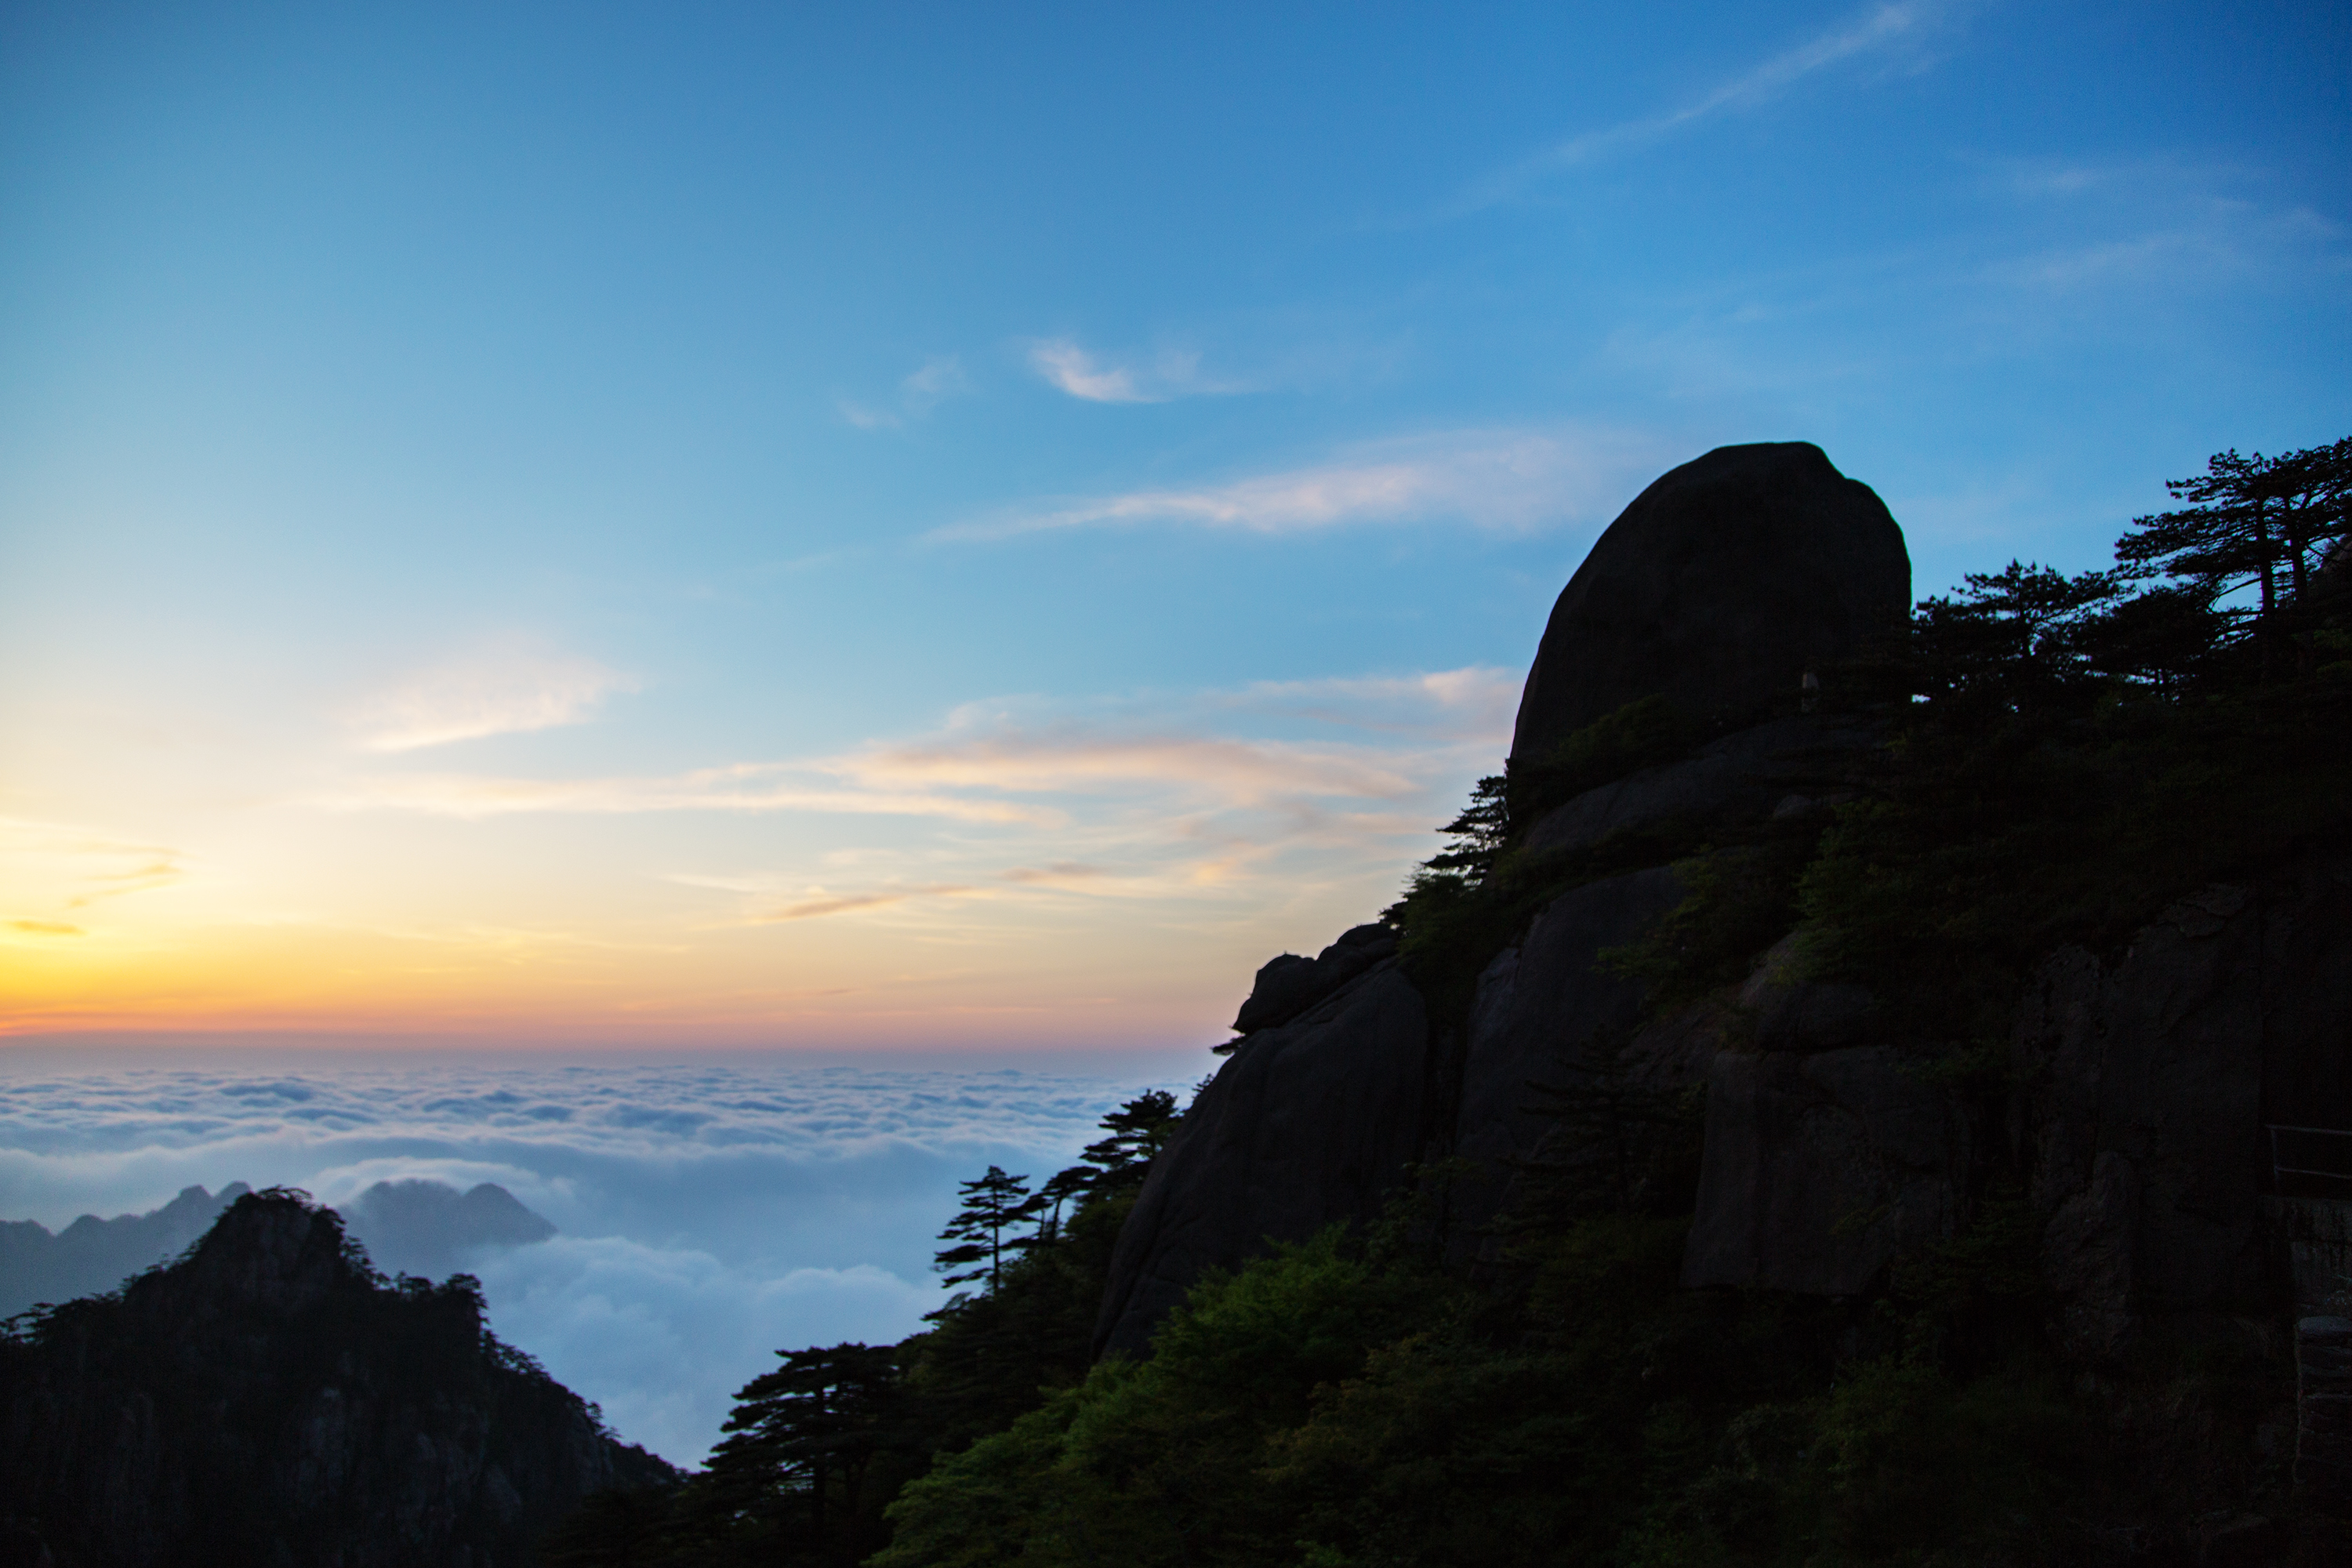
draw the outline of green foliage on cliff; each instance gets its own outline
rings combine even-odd
[[[894,1346],[851,1344],[779,1351],[780,1366],[740,1390],[729,1433],[703,1470],[666,1493],[593,1499],[548,1546],[547,1568],[722,1568],[780,1563],[840,1568],[864,1561],[891,1538],[884,1510],[940,1455],[995,1442],[1089,1377],[1092,1336],[1117,1239],[1150,1163],[1178,1120],[1174,1096],[1154,1089],[1111,1110],[1081,1162],[1031,1190],[1025,1178],[993,1168],[962,1185],[966,1205],[944,1229],[938,1266],[951,1282],[973,1285],[928,1318],[931,1327]]]
[[[941,1459],[890,1508],[895,1540],[875,1568],[928,1565],[1217,1565],[1685,1564],[1913,1561],[1931,1543],[1964,1561],[2001,1542],[2032,1546],[2013,1520],[2047,1510],[2080,1477],[2084,1416],[2063,1384],[2028,1369],[1958,1381],[1927,1358],[1891,1350],[1841,1364],[1840,1347],[1871,1339],[1867,1314],[1822,1304],[1678,1289],[1683,1223],[1672,1216],[1603,1212],[1520,1237],[1512,1287],[1449,1278],[1420,1255],[1359,1244],[1337,1230],[1202,1284],[1157,1336],[1149,1363],[1108,1362],[1004,1432]]]

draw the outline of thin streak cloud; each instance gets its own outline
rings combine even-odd
[[[943,884],[925,887],[889,889],[856,894],[831,895],[816,889],[816,895],[797,902],[753,913],[749,918],[751,923],[769,924],[788,922],[887,907],[920,899],[937,899],[971,896],[979,890],[963,885]]]
[[[21,919],[7,921],[8,929],[32,935],[42,936],[63,936],[75,937],[86,934],[82,928],[68,923]]]
[[[1654,143],[1686,128],[1725,115],[1751,110],[1776,99],[1804,79],[1842,62],[1880,53],[1917,39],[1950,8],[1921,0],[1881,5],[1808,41],[1771,58],[1682,107],[1571,137],[1478,183],[1454,209],[1455,216],[1508,201],[1544,177]]]
[[[362,703],[352,718],[363,751],[396,753],[505,733],[532,731],[585,721],[609,694],[638,689],[639,681],[589,658],[517,648],[503,648],[425,669]]]
[[[982,542],[1083,527],[1171,523],[1282,535],[1366,523],[1452,521],[1498,532],[1528,532],[1557,522],[1594,520],[1622,503],[1637,476],[1654,470],[1666,447],[1655,437],[1574,429],[1448,432],[1367,447],[1331,463],[1270,473],[1212,487],[1139,490],[1031,509],[938,529],[924,537],[932,542]]]
[[[1381,754],[1358,749],[1171,734],[1108,735],[1075,731],[1040,733],[1014,730],[970,739],[878,750],[846,764],[866,780],[918,783],[1015,793],[1079,793],[1133,786],[1160,790],[1177,784],[1230,804],[1255,804],[1276,795],[1398,798],[1420,787]]]
[[[689,811],[757,813],[779,811],[942,817],[972,822],[1054,825],[1058,813],[1009,803],[971,801],[940,795],[799,787],[762,782],[784,773],[809,772],[804,765],[754,763],[717,767],[667,777],[541,780],[458,775],[432,775],[375,779],[311,802],[331,811],[395,810],[472,819],[531,813],[605,815]]]
[[[933,358],[900,380],[893,406],[879,406],[837,395],[835,405],[846,421],[860,429],[900,429],[909,419],[919,419],[929,415],[940,403],[971,391],[971,384],[958,355],[945,355]]]
[[[1233,395],[1251,390],[1245,384],[1212,378],[1202,374],[1197,352],[1167,350],[1148,363],[1106,364],[1074,341],[1065,338],[1040,341],[1031,345],[1027,356],[1033,371],[1066,395],[1084,401],[1110,404],[1143,404],[1166,402],[1188,396]]]

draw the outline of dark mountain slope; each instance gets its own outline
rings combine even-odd
[[[43,1546],[59,1564],[523,1564],[538,1534],[594,1490],[662,1481],[669,1467],[604,1432],[593,1409],[488,1332],[474,1280],[387,1282],[346,1237],[340,1217],[296,1193],[275,1191],[241,1197],[186,1257],[132,1279],[119,1294],[79,1300],[17,1321],[0,1350],[0,1506],[19,1554],[37,1563]]]

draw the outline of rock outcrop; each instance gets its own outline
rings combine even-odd
[[[1834,805],[1849,795],[1854,757],[1879,742],[1884,727],[1863,716],[1822,714],[1770,721],[1717,738],[1684,760],[1642,769],[1583,792],[1541,816],[1523,837],[1529,854],[1559,854],[1589,847],[1618,833],[1679,818],[1738,823],[1779,815],[1792,816]]]
[[[1575,1163],[1593,1157],[1533,1105],[1548,1091],[1607,1084],[1659,1099],[1697,1087],[1736,1018],[1714,1007],[1642,1026],[1642,987],[1602,963],[1604,950],[1635,942],[1684,897],[1670,870],[1655,866],[1568,888],[1532,913],[1479,978],[1467,1023],[1433,1037],[1426,1000],[1398,963],[1395,932],[1379,924],[1353,929],[1313,958],[1284,953],[1264,965],[1234,1026],[1242,1037],[1153,1167],[1118,1246],[1096,1337],[1098,1350],[1134,1351],[1206,1268],[1234,1266],[1272,1242],[1301,1240],[1332,1220],[1366,1221],[1395,1193],[1411,1163],[1457,1155],[1468,1163],[1449,1191],[1445,1221],[1455,1254],[1493,1254],[1480,1234],[1528,1161]],[[1517,842],[1530,856],[1564,856],[1670,818],[1736,826],[1821,811],[1849,786],[1853,757],[1878,743],[1879,726],[1851,716],[1797,711],[1805,668],[1848,655],[1873,626],[1898,620],[1908,605],[1908,563],[1899,530],[1869,489],[1840,476],[1817,447],[1794,444],[1723,448],[1661,478],[1605,533],[1555,608],[1522,703],[1515,758],[1548,749],[1577,727],[1655,693],[1718,732],[1690,757],[1601,782],[1551,810]]]
[[[1474,1163],[1454,1191],[1451,1242],[1457,1255],[1480,1250],[1480,1230],[1505,1201],[1517,1163],[1535,1159],[1564,1160],[1575,1152],[1558,1144],[1556,1092],[1586,1090],[1615,1077],[1642,1015],[1643,987],[1602,965],[1601,952],[1631,942],[1674,908],[1684,895],[1671,871],[1660,867],[1586,884],[1559,896],[1536,913],[1521,940],[1498,953],[1480,977],[1473,1005],[1451,1145],[1455,1153]]]
[[[1685,1253],[1683,1281],[1686,1286],[1736,1286],[1832,1297],[1857,1296],[1878,1283],[1895,1258],[1951,1235],[1961,1208],[1969,1136],[1967,1121],[1949,1096],[1923,1081],[1891,1049],[1863,1047],[1802,1054],[1725,1051],[1716,1057],[1706,1090],[1706,1123],[1696,1212]]]
[[[1156,1157],[1118,1242],[1096,1334],[1097,1353],[1139,1352],[1156,1323],[1207,1268],[1233,1266],[1274,1242],[1302,1240],[1334,1221],[1370,1216],[1423,1150],[1430,1063],[1426,1013],[1422,995],[1390,958],[1381,961],[1292,1020],[1251,1035],[1194,1101],[1168,1146]]]
[[[606,1434],[592,1408],[487,1332],[472,1282],[386,1284],[345,1236],[339,1216],[293,1193],[242,1196],[184,1260],[133,1279],[120,1295],[69,1302],[41,1316],[20,1339],[0,1342],[0,1511],[13,1521],[22,1550],[58,1561],[158,1568],[240,1563],[367,1568],[432,1562],[481,1568],[529,1563],[535,1537],[593,1491],[667,1480],[668,1466]]]
[[[1909,563],[1900,530],[1871,489],[1839,473],[1820,448],[1806,442],[1723,447],[1667,473],[1647,488],[1601,535],[1555,605],[1524,690],[1510,756],[1516,764],[1538,763],[1572,732],[1642,698],[1659,694],[1713,730],[1729,730],[1799,709],[1802,678],[1855,652],[1868,633],[1899,625],[1909,608]]]
[[[2269,882],[2213,888],[2171,906],[2111,963],[2076,947],[2052,955],[2026,996],[2012,1042],[2022,1083],[2016,1132],[2030,1151],[2032,1205],[2048,1219],[2043,1263],[2067,1344],[2090,1360],[2118,1354],[2147,1314],[2213,1318],[2262,1299],[2269,1266],[2263,1190],[2272,1157],[2267,1126],[2352,1126],[2344,1042],[2352,1018],[2352,867],[2322,864]]]
[[[1386,926],[1375,923],[1352,928],[1312,959],[1290,953],[1279,954],[1258,970],[1251,993],[1239,1010],[1233,1028],[1243,1036],[1290,1021],[1398,950],[1395,934]]]

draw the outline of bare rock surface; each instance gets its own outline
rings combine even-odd
[[[2263,1187],[2273,1125],[2352,1130],[2352,1083],[2344,1044],[2352,1026],[2352,868],[2327,863],[2245,886],[2215,886],[2169,907],[2111,963],[2081,948],[2062,949],[2046,962],[2023,1002],[2012,1047],[2029,1093],[2021,1110],[2022,1134],[2032,1144],[2033,1204],[2053,1217],[2108,1207],[2095,1194],[2109,1155],[2128,1161],[2139,1192],[2131,1215],[2129,1300],[2139,1313],[2227,1312],[2263,1290]],[[2352,1166],[2352,1140],[2307,1136],[2286,1152]],[[2053,1245],[2071,1222],[2053,1217]]]
[[[1715,1060],[1707,1089],[1706,1136],[1696,1213],[1685,1253],[1683,1281],[1686,1286],[1738,1286],[1837,1297],[1857,1295],[1874,1287],[1895,1257],[1948,1236],[1958,1218],[1969,1136],[1967,1121],[1947,1095],[1922,1080],[1895,1051],[1880,1046],[1799,1055],[1723,1051]]]
[[[2138,1325],[2133,1297],[2134,1255],[2138,1231],[2139,1188],[2136,1171],[2127,1158],[2111,1150],[2096,1155],[2089,1185],[2061,1204],[2045,1228],[2042,1256],[2043,1276],[2057,1310],[2057,1338],[2063,1352],[2080,1362],[2110,1362],[2119,1357],[2135,1338]]]
[[[1258,970],[1251,994],[1240,1009],[1232,1027],[1244,1035],[1288,1022],[1382,960],[1394,956],[1398,943],[1393,930],[1374,922],[1352,928],[1312,959],[1286,952],[1271,960]]]
[[[1683,760],[1645,768],[1579,795],[1547,813],[1529,829],[1524,842],[1529,853],[1552,854],[1584,848],[1619,832],[1674,818],[1758,818],[1843,796],[1856,759],[1883,741],[1884,727],[1864,717],[1822,714],[1776,720],[1719,737]]]
[[[1843,1048],[1869,1043],[1879,1017],[1879,1004],[1868,990],[1853,984],[1814,978],[1809,973],[1804,934],[1793,932],[1769,950],[1740,990],[1738,1002],[1752,1017],[1754,1044],[1761,1050],[1819,1050]]]
[[[2122,1154],[2137,1173],[2139,1194],[2133,1241],[2135,1294],[2147,1310],[2215,1310],[2260,1288],[2259,1183],[2263,1154],[2261,918],[2251,889],[2217,886],[2169,908],[2111,968],[2081,948],[2062,950],[2046,963],[2021,1014],[2014,1044],[2019,1064],[2034,1090],[2030,1106],[2034,1205],[2053,1215],[2091,1186],[2102,1154]]]
[[[1583,1086],[1614,1073],[1619,1057],[1640,1021],[1643,991],[1639,983],[1611,972],[1600,959],[1601,950],[1632,942],[1675,906],[1684,894],[1670,869],[1657,868],[1587,884],[1560,896],[1537,914],[1522,941],[1498,954],[1480,978],[1473,1006],[1454,1142],[1454,1152],[1485,1167],[1457,1184],[1454,1221],[1465,1240],[1492,1215],[1508,1188],[1511,1162],[1533,1157],[1555,1119],[1540,1110],[1540,1089]]]
[[[1515,763],[1537,763],[1575,731],[1641,698],[1659,694],[1713,728],[1744,727],[1779,711],[1795,711],[1803,673],[1851,655],[1873,630],[1899,624],[1909,608],[1910,568],[1900,529],[1870,487],[1843,476],[1818,447],[1807,442],[1722,447],[1669,472],[1649,486],[1601,535],[1555,605],[1523,693],[1511,753]]]
[[[1427,1018],[1422,995],[1391,959],[1384,959],[1290,1022],[1256,1032],[1244,1040],[1188,1110],[1169,1145],[1157,1156],[1118,1242],[1096,1334],[1097,1353],[1141,1352],[1158,1321],[1209,1267],[1234,1267],[1274,1242],[1304,1240],[1335,1220],[1361,1221],[1373,1215],[1422,1150],[1429,1063]]]

